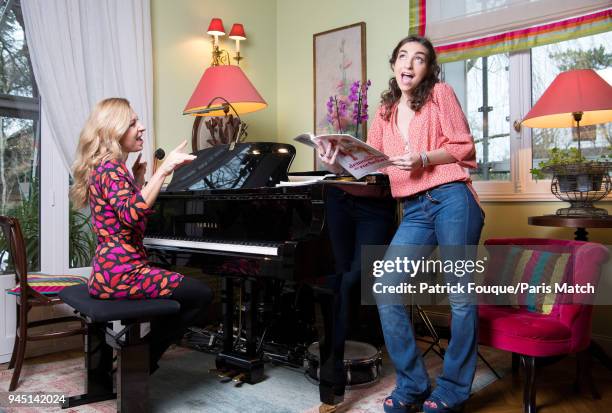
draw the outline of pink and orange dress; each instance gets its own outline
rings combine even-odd
[[[98,243],[92,263],[92,273],[88,282],[90,296],[102,299],[128,299],[169,298],[182,279],[183,275],[149,265],[146,251],[143,245],[143,240],[147,217],[152,211],[147,205],[141,194],[140,189],[127,169],[125,163],[119,160],[106,160],[94,169],[90,177],[89,196],[92,224]]]

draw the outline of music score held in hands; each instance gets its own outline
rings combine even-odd
[[[384,167],[391,165],[388,156],[360,140],[348,134],[327,134],[315,136],[309,133],[298,135],[294,140],[314,148],[317,148],[315,140],[325,141],[334,146],[339,145],[340,147],[337,157],[337,163],[345,169],[349,173],[357,179],[369,174],[375,172]]]

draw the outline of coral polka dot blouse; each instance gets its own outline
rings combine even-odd
[[[439,165],[431,165],[426,168],[412,171],[404,171],[394,167],[389,167],[384,171],[389,177],[393,196],[397,198],[407,197],[443,184],[456,181],[464,181],[477,201],[478,197],[472,185],[468,169],[477,167],[473,140],[465,117],[455,94],[448,84],[440,82],[435,84],[429,99],[415,115],[411,121],[408,133],[409,142],[405,142],[396,124],[397,108],[396,104],[388,121],[384,120],[382,106],[377,110],[375,118],[368,132],[368,144],[389,156],[400,155],[408,151],[419,154],[423,152],[443,148],[458,161],[454,163]]]
[[[103,162],[91,172],[89,190],[89,203],[92,215],[92,223],[98,242],[92,264],[92,273],[88,283],[90,295],[102,299],[136,299],[169,297],[184,277],[177,273],[150,266],[147,259],[146,251],[143,245],[143,239],[147,216],[153,211],[147,207],[138,186],[122,161],[116,160],[108,160]]]

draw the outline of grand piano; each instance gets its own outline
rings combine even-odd
[[[295,186],[275,186],[282,181],[287,181],[289,167],[295,155],[295,148],[290,144],[258,142],[237,144],[232,150],[226,145],[215,146],[196,152],[197,159],[175,172],[171,182],[164,191],[160,193],[148,222],[144,243],[153,264],[179,270],[192,268],[201,273],[222,277],[221,300],[223,316],[223,333],[222,350],[216,357],[217,369],[241,372],[241,381],[255,383],[263,379],[263,364],[261,348],[264,333],[257,328],[257,307],[262,293],[259,288],[261,279],[279,280],[284,283],[312,283],[333,272],[333,261],[325,226],[325,194],[327,185],[344,185],[341,181],[331,183],[327,181]],[[363,191],[365,195],[388,189],[388,182],[373,179],[358,185],[350,184],[351,191]],[[234,302],[237,294],[241,303]]]

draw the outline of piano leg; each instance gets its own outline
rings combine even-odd
[[[257,349],[255,333],[256,327],[256,310],[258,294],[253,287],[255,281],[247,279],[244,282],[244,315],[245,321],[244,325],[246,338],[246,353],[249,358],[253,358],[257,357]]]
[[[233,279],[229,277],[222,277],[222,286],[221,297],[223,320],[223,353],[230,353],[233,349],[233,324],[234,302],[234,298]]]
[[[255,319],[256,315],[254,309],[256,295],[253,291],[252,280],[245,280],[245,298],[242,304],[244,307],[244,311],[246,338],[246,353],[235,351],[234,347],[233,326],[234,319],[233,314],[235,306],[234,297],[234,280],[230,277],[223,277],[222,282],[222,294],[221,298],[224,323],[223,328],[223,351],[216,356],[216,369],[223,371],[234,371],[236,376],[243,375],[240,381],[252,384],[258,383],[263,380],[264,364],[262,358],[258,355],[255,340]],[[237,332],[241,335],[241,330]]]

